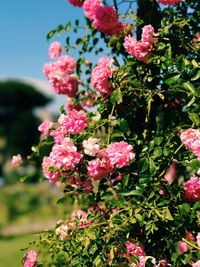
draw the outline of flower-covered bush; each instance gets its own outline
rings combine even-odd
[[[82,7],[86,20],[86,35],[80,35],[75,42],[70,39],[71,30],[78,32],[83,28],[78,20],[58,27],[47,34],[48,40],[57,33],[67,32],[66,43],[62,46],[57,42],[50,44],[49,55],[54,61],[45,64],[44,73],[55,92],[68,96],[66,107],[62,107],[58,119],[53,122],[45,121],[38,128],[42,135],[41,142],[37,147],[33,147],[34,153],[28,158],[40,160],[44,178],[57,185],[63,184],[64,189],[63,196],[58,202],[64,202],[65,198],[71,198],[74,204],[74,212],[66,218],[61,218],[53,230],[43,233],[30,249],[37,251],[38,257],[34,261],[34,266],[163,266],[199,266],[200,252],[200,120],[200,75],[198,35],[199,2],[195,0],[178,1],[142,1],[152,8],[146,8],[147,16],[135,17],[133,1],[104,1],[96,0],[70,1],[72,5]],[[138,15],[141,14],[141,1],[138,0]],[[75,48],[78,56],[75,60],[71,55]],[[14,157],[13,164],[17,167],[19,159]],[[60,55],[66,50],[67,55]]]

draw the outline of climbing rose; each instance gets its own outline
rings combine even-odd
[[[191,265],[193,266],[191,267],[200,267],[200,260],[195,263]]]
[[[132,151],[133,147],[127,143],[123,141],[119,142],[116,142],[109,145],[108,145],[107,149],[108,157],[112,165],[117,167],[120,168],[129,165],[130,161],[134,159],[135,158],[135,154]]]
[[[59,236],[59,240],[63,241],[64,240],[68,237],[68,232],[70,228],[67,223],[65,226],[64,224],[62,225],[57,228],[56,228],[55,232],[57,236],[58,235]]]
[[[100,145],[99,144],[100,140],[95,138],[89,138],[88,140],[84,140],[83,143],[84,153],[87,155],[91,156],[95,156],[100,149]]]
[[[114,7],[110,6],[104,6],[106,7],[98,6],[95,11],[95,18],[93,24],[94,27],[100,31],[103,32],[113,28],[117,25],[118,21],[118,18],[117,13]]]
[[[183,0],[156,0],[159,2],[164,5],[174,5],[182,1]]]
[[[50,137],[51,135],[54,139],[55,143],[60,144],[63,142],[65,136],[62,130],[60,129],[54,129],[56,130],[52,130],[50,133]]]
[[[68,2],[75,6],[80,7],[82,7],[83,3],[83,0],[68,0]]]
[[[49,48],[49,54],[50,58],[55,59],[59,57],[62,51],[62,47],[60,43],[56,41],[52,43],[51,44]]]
[[[95,15],[97,7],[102,6],[102,0],[85,0],[83,5],[84,13],[86,17],[92,20],[95,19]]]
[[[176,177],[176,164],[174,161],[170,166],[168,171],[167,172],[164,177],[168,183],[169,184],[171,184],[173,182]]]
[[[200,246],[200,232],[199,232],[196,237],[197,241],[197,244],[199,248]]]
[[[178,244],[178,250],[180,254],[183,254],[188,251],[188,247],[186,243],[182,241],[179,241]]]
[[[90,161],[87,166],[88,174],[88,176],[95,180],[100,180],[104,178],[110,174],[113,170],[113,166],[111,164],[107,154],[107,150],[105,149],[101,149],[103,150],[100,150],[97,156],[97,159]]]
[[[137,256],[142,256],[144,255],[144,251],[142,247],[137,246],[133,243],[129,241],[126,242],[126,247],[128,252],[132,254],[130,255]]]
[[[190,129],[187,130],[182,132],[180,136],[182,142],[188,150],[192,151],[195,156],[196,156],[199,161],[200,159],[200,132],[199,130],[190,128]]]
[[[137,42],[138,41],[130,36],[125,36],[124,41],[124,45],[123,43],[125,50],[126,48],[126,50],[130,55],[135,56],[134,46],[135,46]]]
[[[50,154],[49,157],[44,157],[42,165],[43,172],[44,176],[52,182],[52,183],[57,181],[61,173],[61,171],[64,171],[73,170],[75,167],[79,162],[82,157],[82,156],[78,151],[77,153],[77,149],[71,141],[70,138],[64,138],[61,144],[54,144],[54,145]]]
[[[23,266],[26,267],[34,267],[37,259],[37,253],[34,251],[29,251],[26,257],[26,259]]]
[[[184,193],[184,197],[189,201],[193,202],[200,201],[200,178],[196,177],[190,177],[190,179],[186,182],[184,184],[184,188],[185,192]]]
[[[83,132],[85,128],[87,125],[87,120],[86,113],[83,111],[78,111],[74,109],[70,111],[69,111],[67,115],[62,114],[59,118],[58,121],[61,127],[61,128],[65,134],[77,134]]]
[[[155,34],[153,26],[149,24],[150,25],[146,25],[142,28],[142,32],[141,41],[146,42],[152,43],[156,43],[157,39],[155,37],[158,35],[156,34]]]
[[[17,155],[12,157],[12,158],[11,162],[12,166],[16,168],[20,166],[22,162],[22,159],[20,154]]]
[[[101,93],[105,93],[109,95],[111,92],[111,85],[109,81],[109,78],[111,78],[113,74],[116,69],[112,67],[113,61],[113,60],[108,57],[104,57],[104,58],[99,59],[97,66],[92,70],[91,77],[91,81],[92,85],[95,89]]]
[[[147,42],[140,41],[136,43],[134,47],[134,53],[136,58],[140,61],[146,62],[147,57],[151,54],[151,52],[153,49],[152,44],[148,42]]]
[[[83,187],[85,191],[86,194],[88,194],[93,191],[93,187],[92,182],[91,180],[86,180],[83,185]]]
[[[40,124],[38,128],[39,131],[43,133],[41,134],[46,137],[47,136],[48,136],[50,128],[52,127],[53,123],[51,121],[47,120],[46,120]]]

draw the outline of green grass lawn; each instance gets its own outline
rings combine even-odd
[[[20,236],[5,238],[0,238],[0,267],[21,267],[23,266],[21,261],[23,256],[26,252],[24,251],[20,251],[20,249],[28,247],[29,242],[34,241],[35,237],[33,234],[28,235]]]

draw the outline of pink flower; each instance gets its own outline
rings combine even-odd
[[[34,267],[37,259],[37,253],[34,251],[29,251],[26,257],[26,259],[23,266],[26,267]]]
[[[155,34],[153,26],[149,24],[150,25],[145,25],[142,29],[142,34],[141,41],[146,42],[152,43],[156,43],[157,41],[157,39],[155,37],[158,35],[156,34]]]
[[[109,78],[111,78],[113,74],[113,73],[117,70],[112,67],[113,60],[108,57],[104,57],[104,58],[99,59],[97,66],[92,70],[91,77],[91,81],[92,85],[95,89],[101,93],[105,93],[109,95],[110,94],[112,89],[111,85],[109,81]]]
[[[67,115],[62,114],[59,118],[58,121],[61,127],[61,128],[65,134],[77,134],[83,132],[85,128],[87,125],[87,120],[86,113],[83,111],[78,111],[74,109],[70,111],[69,111]]]
[[[50,133],[50,137],[51,135],[54,139],[55,143],[60,144],[63,142],[65,136],[64,135],[63,131],[60,129],[54,129],[56,130],[52,130]]]
[[[69,97],[67,98],[66,107],[67,111],[72,111],[74,109],[78,111],[83,110],[84,110],[82,106],[79,104],[74,105],[73,100],[74,99]]]
[[[83,185],[83,187],[85,191],[86,194],[88,194],[92,192],[93,191],[93,187],[92,182],[91,180],[86,180]]]
[[[17,155],[12,157],[11,162],[12,166],[16,168],[20,166],[22,163],[22,159],[20,154]]]
[[[95,15],[97,7],[102,6],[102,0],[85,0],[83,5],[84,13],[86,17],[93,20],[94,18],[95,20]]]
[[[50,58],[55,59],[59,57],[62,51],[62,47],[60,43],[56,41],[52,43],[51,44],[49,48],[49,54]]]
[[[168,183],[169,184],[171,184],[173,182],[176,177],[176,164],[174,161],[170,166],[168,171],[167,172],[164,177]]]
[[[128,252],[132,254],[130,255],[137,256],[142,256],[144,255],[144,251],[142,247],[137,246],[129,241],[126,242],[126,247]]]
[[[100,145],[99,144],[100,140],[95,138],[89,138],[88,140],[84,140],[83,143],[84,153],[87,155],[91,156],[95,156],[100,149]]]
[[[196,177],[190,177],[190,181],[189,179],[188,181],[184,183],[184,188],[185,192],[184,193],[184,197],[189,201],[193,202],[200,201],[200,178]]]
[[[199,232],[196,237],[197,241],[197,244],[199,248],[200,246],[200,232]]]
[[[39,131],[43,133],[41,134],[46,137],[47,135],[48,137],[49,131],[53,125],[53,123],[51,121],[47,120],[46,120],[40,124],[38,128]]]
[[[200,267],[200,260],[195,263],[191,265],[193,266],[191,267]]]
[[[56,228],[55,232],[57,236],[58,235],[60,240],[62,241],[66,239],[67,239],[68,235],[69,235],[68,232],[70,229],[69,225],[67,223],[66,225],[62,225],[57,228]]]
[[[183,254],[188,251],[188,247],[186,243],[182,241],[179,241],[178,244],[178,250],[180,254]]]
[[[97,156],[97,159],[93,160],[89,162],[86,168],[87,168],[88,172],[88,176],[95,180],[100,180],[104,178],[110,174],[113,170],[113,166],[112,166],[108,157],[106,149],[101,149],[103,150],[100,150]]]
[[[124,45],[123,43],[125,50],[126,48],[126,50],[130,55],[135,56],[135,53],[134,48],[137,42],[138,41],[130,36],[125,36],[124,41]]]
[[[182,131],[180,137],[182,142],[188,150],[192,151],[195,156],[196,156],[199,161],[200,159],[200,131],[195,129],[189,128],[191,129],[185,130],[187,131]]]
[[[182,1],[183,0],[156,0],[159,2],[164,5],[174,5]]]
[[[45,75],[49,81],[54,91],[59,94],[63,94],[67,95],[71,97],[74,97],[78,89],[78,80],[76,76],[72,75],[76,67],[76,63],[75,60],[67,55],[63,56],[61,56],[57,61],[48,63],[44,65],[43,71]]]
[[[153,47],[151,43],[147,42],[140,41],[136,43],[134,47],[134,53],[136,58],[140,61],[146,62],[147,57],[150,55],[153,49]]]
[[[53,183],[57,181],[62,173],[62,171],[64,171],[73,170],[77,164],[78,164],[82,157],[82,156],[78,151],[77,153],[77,149],[71,141],[70,138],[64,138],[61,144],[54,144],[54,145],[50,154],[49,157],[44,157],[42,165],[43,172],[44,176],[48,179]]]
[[[75,6],[80,7],[82,7],[83,3],[83,0],[68,0],[68,2]]]
[[[119,142],[116,142],[109,145],[108,146],[106,150],[107,150],[108,157],[112,165],[117,167],[120,168],[121,168],[130,164],[130,161],[134,159],[135,158],[135,154],[132,151],[133,147],[127,143],[123,141]]]
[[[117,13],[114,7],[110,6],[104,6],[106,7],[98,6],[97,5],[95,12],[95,18],[93,24],[94,27],[101,32],[103,32],[113,28],[117,25],[118,21],[118,18]]]
[[[200,47],[200,33],[197,33],[195,37],[196,38],[193,38],[192,42],[194,43],[192,44],[194,48],[199,49]]]

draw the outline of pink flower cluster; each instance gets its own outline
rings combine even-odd
[[[70,138],[65,137],[62,142],[61,144],[54,144],[54,145],[50,154],[49,157],[44,157],[43,160],[42,167],[44,176],[51,182],[53,183],[57,181],[62,174],[62,172],[65,172],[69,170],[73,170],[77,164],[78,164],[82,157],[82,156],[78,151],[77,153],[77,149],[75,146],[71,141]]]
[[[19,167],[22,163],[22,159],[20,154],[17,155],[12,157],[11,161],[11,165],[15,168]]]
[[[83,0],[68,0],[68,2],[75,6],[80,7],[82,7],[83,3]]]
[[[77,77],[73,74],[75,69],[76,69],[76,64],[75,59],[68,56],[69,55],[65,55],[58,58],[57,61],[46,63],[44,66],[43,71],[45,75],[49,81],[51,86],[56,93],[66,95],[70,97],[75,97],[76,94],[78,90],[78,85],[79,83]]]
[[[83,143],[84,153],[87,155],[91,156],[95,156],[100,149],[100,145],[99,144],[100,140],[95,138],[89,138],[88,140],[84,140]]]
[[[199,161],[200,159],[200,132],[199,130],[190,128],[191,129],[185,130],[187,131],[182,131],[180,137],[182,142],[188,150],[192,151],[195,156],[196,156]]]
[[[127,52],[134,57],[135,57],[140,61],[146,62],[147,60],[147,58],[151,53],[153,49],[153,44],[155,44],[157,40],[156,38],[157,34],[154,32],[154,28],[150,25],[145,25],[142,30],[142,37],[140,41],[138,41],[130,36],[126,36],[124,40],[124,47]]]
[[[34,267],[37,259],[37,253],[34,251],[29,251],[26,257],[26,259],[23,266],[26,267]]]
[[[155,264],[155,260],[154,258],[149,256],[145,256],[144,250],[143,247],[138,246],[133,243],[129,241],[127,241],[126,243],[127,253],[128,251],[127,255],[129,259],[130,257],[130,260],[132,263],[131,256],[138,256],[140,261],[137,265],[134,263],[131,264],[131,267],[145,267],[145,264],[148,259],[151,258],[153,263],[154,263],[154,267],[158,266]]]
[[[127,143],[123,141],[119,142],[116,142],[109,145],[106,149],[102,149],[98,151],[97,157],[96,159],[89,162],[87,166],[88,174],[88,176],[95,180],[101,180],[101,179],[106,177],[107,176],[113,171],[115,167],[121,168],[130,164],[130,161],[134,159],[135,155],[132,151],[132,146]]]
[[[184,195],[185,199],[189,200],[187,201],[195,202],[200,201],[200,178],[196,177],[190,177],[190,179],[186,182],[184,184],[184,191],[185,189]]]
[[[70,111],[69,111],[67,115],[62,114],[59,118],[58,121],[61,127],[62,132],[65,134],[77,134],[83,132],[85,128],[87,125],[87,120],[86,113],[83,111],[78,111],[74,109]]]
[[[103,33],[107,35],[114,35],[119,36],[125,29],[125,28],[129,26],[128,24],[124,24],[120,21],[118,20],[118,16],[116,10],[113,6],[103,6],[102,1],[103,0],[85,0],[83,6],[84,12],[86,17],[93,21],[93,24],[94,28]]]
[[[91,81],[92,85],[95,89],[101,93],[106,93],[104,94],[110,95],[111,93],[111,89],[112,89],[111,85],[109,81],[109,78],[111,78],[113,74],[116,70],[117,69],[112,66],[113,62],[113,60],[108,57],[103,57],[105,58],[100,58],[96,67],[92,70],[91,77]]]
[[[156,0],[159,2],[164,5],[174,5],[182,1],[183,0]]]

